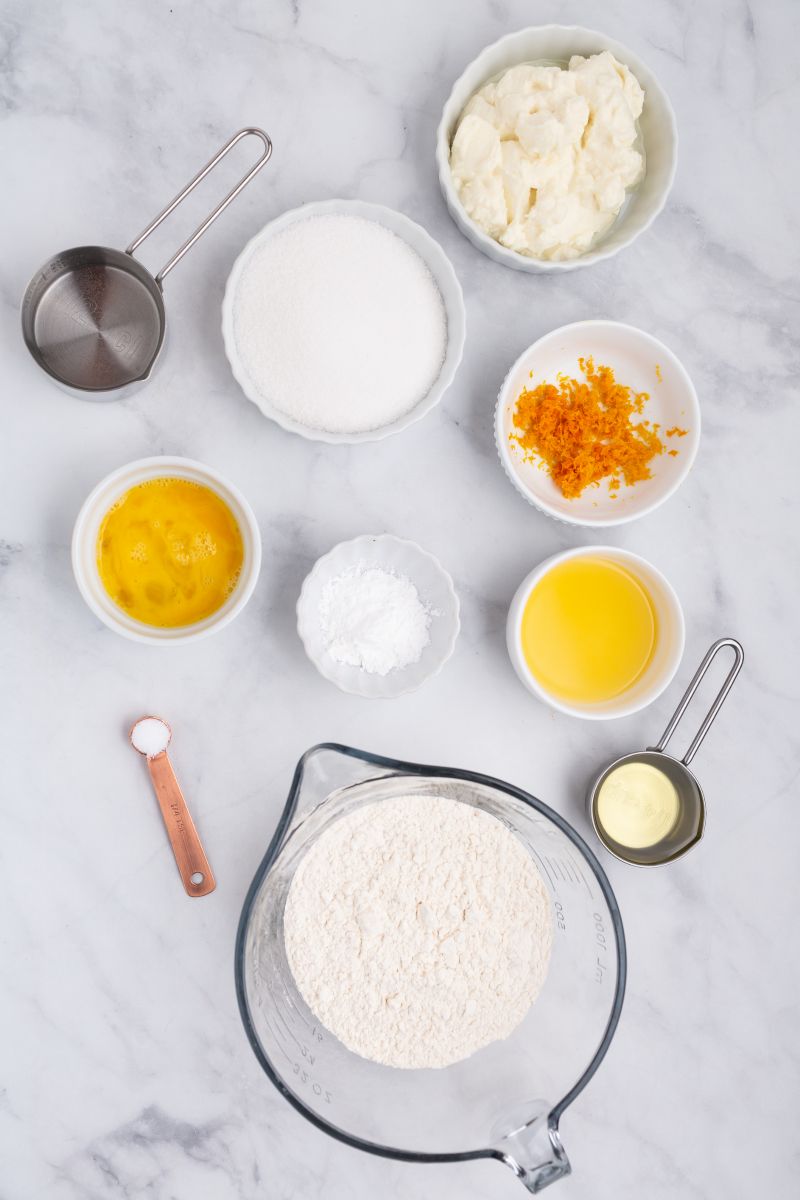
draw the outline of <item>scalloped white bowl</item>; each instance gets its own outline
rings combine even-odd
[[[495,413],[495,439],[499,457],[508,478],[527,501],[552,518],[573,525],[604,527],[629,523],[653,511],[673,495],[691,470],[699,445],[701,425],[700,407],[692,381],[677,357],[659,339],[635,327],[615,321],[591,320],[565,325],[547,334],[527,348],[511,367],[500,390]],[[688,429],[684,437],[664,439],[667,448],[679,451],[674,458],[666,452],[654,458],[650,465],[652,476],[629,487],[621,484],[616,497],[611,497],[607,480],[588,488],[576,499],[565,498],[546,470],[526,457],[513,438],[513,414],[518,396],[527,384],[554,381],[560,373],[575,377],[579,374],[578,358],[593,356],[596,365],[611,365],[618,382],[650,395],[643,416],[665,429],[676,426]],[[660,367],[661,379],[656,376],[656,363]]]
[[[393,698],[416,690],[440,671],[453,652],[460,628],[459,601],[451,578],[437,559],[414,542],[384,534],[363,536],[339,544],[318,560],[303,583],[297,605],[297,629],[307,655],[324,677],[345,692],[371,698]],[[374,566],[408,578],[415,586],[423,603],[433,611],[429,634],[431,639],[417,662],[383,676],[337,662],[330,655],[325,645],[318,617],[319,604],[322,590],[328,581],[357,565]]]
[[[466,314],[462,290],[454,270],[442,247],[419,225],[401,213],[384,206],[355,200],[334,199],[308,204],[288,211],[270,222],[247,243],[235,261],[227,281],[222,308],[222,332],[225,351],[234,377],[244,393],[264,415],[286,430],[309,439],[333,444],[375,441],[399,432],[419,420],[434,408],[452,382],[462,357],[465,338]],[[426,264],[440,292],[446,313],[447,337],[445,356],[438,376],[425,396],[411,409],[396,420],[377,428],[358,432],[339,433],[301,424],[279,410],[259,391],[245,370],[236,345],[233,314],[236,291],[243,271],[255,249],[297,222],[324,215],[346,215],[364,218],[382,225],[406,242]]]
[[[676,171],[678,138],[674,113],[668,97],[649,68],[625,46],[602,33],[578,26],[551,25],[527,28],[507,35],[483,50],[465,69],[453,86],[437,130],[436,157],[440,183],[448,209],[458,228],[480,251],[501,264],[529,273],[572,270],[609,258],[633,242],[651,224],[664,207]],[[640,184],[633,190],[612,226],[588,251],[574,260],[554,261],[531,258],[502,246],[487,234],[467,215],[453,183],[449,163],[450,148],[459,118],[468,100],[482,85],[506,69],[522,63],[545,60],[565,62],[574,54],[588,55],[608,50],[632,70],[645,92],[645,102],[639,125],[644,146],[645,174]]]

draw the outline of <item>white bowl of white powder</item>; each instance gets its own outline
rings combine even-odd
[[[247,397],[282,428],[313,440],[342,444],[376,440],[406,428],[434,408],[452,381],[462,355],[465,335],[465,308],[460,284],[442,248],[424,229],[400,213],[382,206],[353,200],[329,200],[288,211],[265,226],[242,250],[228,278],[222,309],[222,330],[226,354],[235,378]]]
[[[451,578],[436,558],[413,542],[387,535],[366,535],[340,544],[319,559],[305,580],[297,604],[297,628],[307,654],[322,675],[343,691],[371,698],[393,698],[413,691],[439,672],[452,653],[460,629],[459,602]]]

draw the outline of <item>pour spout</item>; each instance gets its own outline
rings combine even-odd
[[[537,1194],[550,1184],[570,1174],[571,1167],[563,1147],[557,1125],[547,1111],[504,1137],[497,1143],[496,1149],[499,1158],[511,1168],[530,1193]]]
[[[367,780],[391,774],[401,764],[337,743],[320,743],[307,750],[298,763],[288,798],[273,842],[279,846],[298,823],[334,792]]]

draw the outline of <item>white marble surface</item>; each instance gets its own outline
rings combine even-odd
[[[624,914],[630,953],[629,990],[618,1035],[601,1070],[561,1123],[574,1174],[551,1194],[574,1200],[793,1196],[797,1178],[798,1032],[796,727],[798,688],[792,629],[798,564],[795,525],[798,224],[796,6],[785,3],[523,3],[516,0],[311,3],[6,0],[0,11],[2,198],[2,512],[3,764],[0,911],[2,927],[0,1194],[15,1200],[364,1198],[516,1197],[522,1186],[498,1163],[421,1168],[371,1158],[333,1142],[292,1111],[262,1075],[239,1026],[232,979],[233,936],[244,892],[276,823],[297,757],[316,740],[335,739],[393,755],[493,772],[535,792],[586,832],[581,790],[597,763],[654,737],[710,640],[731,632],[746,645],[746,670],[696,762],[711,807],[708,838],[678,866],[647,874],[605,859]],[[491,440],[492,400],[508,364],[530,340],[560,323],[596,315],[632,321],[666,339],[694,375],[704,414],[704,441],[691,479],[661,511],[607,539],[650,557],[676,584],[688,617],[687,655],[675,686],[650,711],[614,724],[587,724],[550,714],[521,689],[504,655],[505,607],[524,572],[553,550],[593,540],[533,513],[504,479]],[[682,141],[677,183],[665,214],[631,250],[586,272],[526,278],[490,263],[461,238],[443,208],[432,163],[435,121],[453,78],[486,42],[535,20],[596,24],[646,58],[674,99]],[[342,195],[389,203],[425,224],[451,256],[467,295],[469,343],[457,381],[436,413],[395,440],[350,448],[313,445],[273,428],[237,391],[222,353],[218,316],[226,274],[241,245],[269,218],[300,202]],[[96,624],[74,587],[67,552],[74,514],[94,482],[127,459],[176,451],[218,466],[248,494],[262,525],[265,567],[253,602],[235,625],[205,643],[171,650],[132,645]],[[62,396],[33,367],[18,336],[18,301],[30,272],[55,249],[93,240],[121,247],[235,127],[262,123],[275,138],[274,162],[167,281],[172,340],[153,384],[128,402],[97,407]],[[463,634],[452,662],[424,691],[388,705],[340,695],[312,669],[295,634],[293,608],[300,581],[315,558],[343,537],[384,530],[421,541],[451,569],[463,602]],[[130,719],[153,710],[174,723],[174,758],[220,880],[215,895],[197,903],[184,898],[145,775],[123,737]],[[215,193],[210,183],[144,257],[155,267]]]

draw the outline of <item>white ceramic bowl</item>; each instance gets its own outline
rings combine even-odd
[[[664,206],[674,179],[677,161],[677,131],[674,113],[666,94],[647,66],[628,48],[601,33],[577,26],[548,25],[528,28],[505,36],[482,51],[457,80],[445,105],[437,133],[436,156],[440,183],[449,211],[460,230],[482,252],[499,263],[525,272],[562,271],[590,265],[616,254],[647,229]],[[565,64],[574,53],[587,56],[607,50],[629,67],[645,91],[645,102],[639,124],[645,153],[645,176],[636,189],[632,191],[613,225],[590,250],[574,260],[552,261],[530,258],[498,244],[467,215],[453,183],[449,164],[450,148],[459,118],[468,100],[482,85],[511,66],[529,62],[549,60]]]
[[[560,553],[545,560],[522,581],[510,605],[506,629],[508,652],[517,675],[528,690],[551,707],[570,716],[598,720],[629,716],[650,704],[664,691],[674,677],[683,655],[685,636],[683,612],[676,593],[663,575],[646,560],[630,552],[607,546],[588,546]],[[599,557],[617,563],[641,581],[654,604],[657,627],[657,639],[653,655],[645,670],[632,686],[613,699],[595,704],[565,703],[544,689],[529,669],[521,648],[521,627],[524,608],[533,589],[548,572],[559,563],[579,557]]]
[[[234,486],[215,470],[203,464],[181,457],[157,456],[132,462],[107,475],[89,494],[78,515],[72,535],[72,567],[78,587],[90,610],[109,628],[134,641],[152,644],[174,644],[197,640],[221,629],[232,621],[245,606],[255,587],[261,564],[261,540],[256,518],[248,502]],[[206,486],[218,494],[228,506],[237,521],[243,539],[244,559],[238,583],[224,605],[206,619],[188,626],[160,629],[135,620],[115,604],[103,587],[97,567],[97,540],[101,523],[108,510],[130,488],[147,480],[165,476],[186,479]]]
[[[462,357],[465,337],[466,314],[462,290],[452,265],[439,244],[420,226],[399,212],[380,205],[354,200],[336,199],[309,204],[288,211],[269,223],[249,241],[235,261],[227,282],[222,309],[222,331],[225,350],[233,375],[247,397],[269,418],[286,430],[312,440],[335,444],[375,441],[401,431],[420,419],[433,409],[452,382]],[[244,267],[255,250],[266,241],[297,222],[324,215],[349,215],[379,223],[404,240],[423,260],[437,285],[445,308],[447,323],[447,342],[445,356],[439,375],[428,392],[415,407],[394,421],[381,427],[361,432],[338,433],[302,425],[276,408],[258,390],[246,372],[238,352],[234,331],[233,309],[236,292]]]
[[[495,414],[495,438],[499,457],[509,479],[525,499],[551,517],[575,525],[602,527],[627,523],[655,510],[676,491],[692,467],[699,446],[701,419],[699,404],[692,381],[676,356],[660,340],[632,326],[612,321],[592,320],[566,325],[544,336],[523,352],[508,372],[500,391]],[[666,450],[650,462],[651,478],[627,487],[622,483],[615,498],[610,495],[608,480],[589,487],[576,499],[565,498],[544,467],[526,458],[514,438],[513,413],[522,388],[546,381],[554,382],[560,373],[580,379],[579,358],[591,356],[597,365],[612,366],[617,382],[650,395],[642,416],[659,425]],[[675,426],[687,430],[686,436],[665,437],[666,431]],[[677,457],[670,456],[668,450],[677,450]]]
[[[452,654],[460,628],[459,603],[451,578],[437,559],[414,542],[385,534],[363,536],[339,544],[318,560],[303,583],[297,606],[298,632],[307,654],[322,675],[343,691],[371,698],[393,698],[417,690],[424,682],[437,674]],[[319,604],[322,591],[327,581],[358,565],[375,566],[407,578],[415,585],[422,602],[434,612],[429,630],[430,640],[417,662],[383,676],[336,662],[326,649],[318,617]]]

